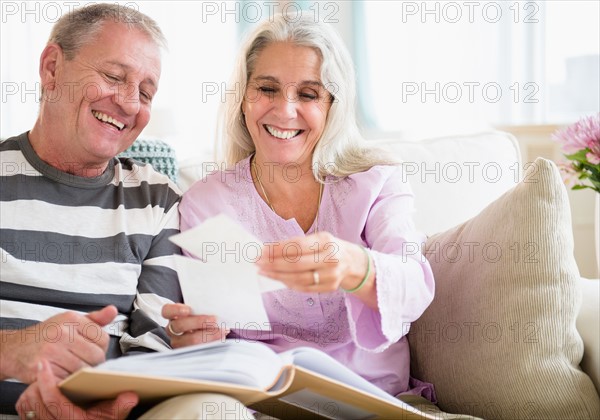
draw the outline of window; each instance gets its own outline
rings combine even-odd
[[[274,12],[303,10],[323,22],[331,23],[341,33],[353,53],[357,69],[360,118],[365,129],[381,133],[449,134],[453,131],[500,125],[566,123],[599,110],[600,24],[600,2],[592,0],[509,1],[326,1],[299,0],[275,2],[249,1],[227,2],[158,1],[120,2],[148,14],[158,22],[169,41],[169,51],[165,53],[160,88],[154,102],[152,120],[143,135],[162,138],[174,145],[180,157],[206,156],[213,147],[218,109],[226,94],[225,85],[231,74],[242,33]],[[53,24],[73,7],[84,7],[88,2],[36,2],[2,1],[1,70],[2,92],[0,120],[0,136],[5,137],[18,134],[31,128],[39,108],[38,59]]]
[[[547,1],[545,5],[545,57],[546,83],[548,98],[545,111],[546,119],[553,122],[571,122],[582,116],[596,112],[600,109],[600,57],[599,53],[600,35],[600,1]]]
[[[361,23],[356,45],[361,113],[366,126],[378,131],[447,133],[453,130],[493,125],[537,124],[570,122],[583,115],[599,111],[600,10],[598,1],[564,1],[528,1],[393,1],[365,1],[356,3],[354,13]]]

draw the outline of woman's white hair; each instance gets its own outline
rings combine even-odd
[[[381,151],[367,146],[359,131],[355,118],[356,92],[354,66],[347,49],[338,34],[330,26],[315,21],[313,16],[278,14],[259,25],[250,35],[242,46],[228,91],[236,91],[235,99],[230,95],[222,106],[219,121],[219,135],[217,147],[224,147],[219,151],[229,167],[254,153],[255,147],[245,123],[242,111],[242,104],[247,85],[251,77],[259,54],[269,45],[276,42],[288,42],[301,46],[313,48],[322,59],[321,70],[321,82],[332,97],[332,103],[327,118],[324,131],[314,150],[312,165],[315,178],[322,182],[328,174],[341,177],[367,170],[378,164],[398,164]]]

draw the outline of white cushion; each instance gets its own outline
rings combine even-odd
[[[179,165],[178,179],[177,183],[183,193],[192,186],[196,181],[200,180],[220,166],[218,165],[210,155],[205,157],[200,157],[192,158],[180,161]]]
[[[405,174],[411,185],[415,196],[416,213],[414,217],[417,229],[428,235],[443,231],[476,215],[487,205],[518,183],[521,177],[521,160],[519,147],[514,137],[508,133],[493,131],[478,134],[444,137],[414,141],[381,140],[373,143],[389,151],[404,162]]]

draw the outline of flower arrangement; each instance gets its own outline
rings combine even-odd
[[[562,144],[562,150],[568,160],[560,165],[566,184],[574,190],[588,188],[600,193],[600,112],[596,115],[586,117],[571,125],[553,134],[553,139]]]

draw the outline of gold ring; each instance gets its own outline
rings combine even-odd
[[[167,326],[168,331],[173,335],[176,336],[180,336],[184,334],[183,332],[175,332],[172,327],[171,323],[169,322]]]
[[[320,277],[318,272],[315,269],[313,272],[313,283],[315,286],[319,285],[320,281]]]
[[[28,419],[35,419],[37,416],[35,411],[28,411],[26,412],[25,413],[25,418]]]

